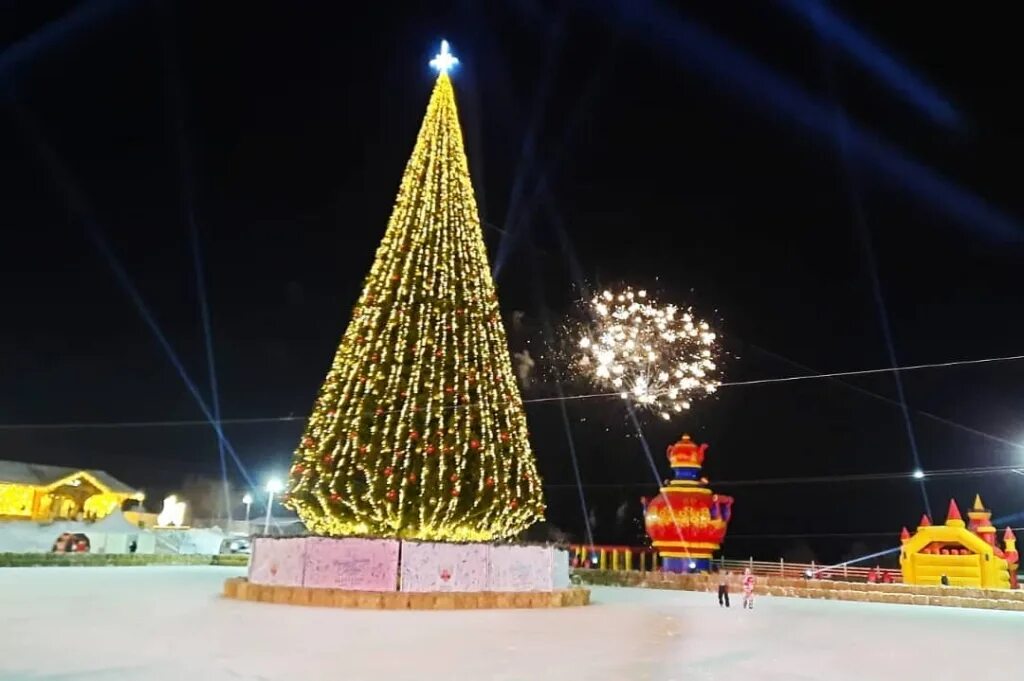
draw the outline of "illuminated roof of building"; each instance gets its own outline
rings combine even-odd
[[[5,460],[0,460],[0,483],[13,483],[44,487],[79,473],[86,473],[113,493],[132,494],[139,491],[104,471],[95,469],[82,469],[70,467],[47,465]]]

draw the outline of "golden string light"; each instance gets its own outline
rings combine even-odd
[[[644,289],[636,291],[628,287],[618,292],[607,290],[593,297],[588,306],[589,321],[579,333],[576,364],[597,385],[618,391],[621,397],[668,420],[675,414],[689,409],[693,401],[716,391],[719,385],[716,361],[717,335],[706,322],[696,319],[691,310],[657,303]]]
[[[484,244],[450,78],[442,68],[434,88],[385,233],[358,302],[294,456],[286,505],[296,510],[311,531],[331,535],[369,535],[431,540],[489,540],[513,536],[543,517],[542,487],[529,442],[521,395],[514,380],[508,346]]]

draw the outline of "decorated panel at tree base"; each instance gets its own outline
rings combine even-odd
[[[428,542],[402,542],[401,591],[412,592],[476,592],[486,590],[490,547],[485,544],[447,544]]]
[[[413,593],[549,592],[567,588],[570,584],[568,551],[556,547],[539,545],[495,545],[480,543],[401,542],[389,539],[310,537],[258,538],[254,541],[248,583],[255,585],[286,586],[368,592],[402,591]]]
[[[249,565],[249,581],[254,584],[286,586],[302,586],[305,568],[306,555],[305,553],[307,538],[274,539],[270,538],[257,538],[253,543],[251,559]]]
[[[400,544],[397,540],[356,538],[337,539],[320,537],[311,537],[306,540],[305,571],[303,585],[312,588],[329,588],[365,591],[394,591],[397,584]]]

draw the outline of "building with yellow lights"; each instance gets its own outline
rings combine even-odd
[[[83,469],[0,460],[0,520],[25,520],[43,522],[83,518],[98,519],[120,510],[129,501],[143,502],[144,494],[101,470]]]
[[[1017,573],[1019,565],[1019,554],[1016,548],[1016,538],[1008,526],[1003,536],[1003,547],[998,546],[996,529],[991,522],[991,511],[985,508],[978,495],[968,515],[971,524],[965,524],[955,501],[951,500],[946,520],[943,525],[933,525],[927,515],[923,516],[917,530],[913,535],[904,527],[901,534],[902,547],[900,560],[903,582],[909,584],[938,585],[943,583],[943,576],[949,586],[995,589],[1018,588]]]

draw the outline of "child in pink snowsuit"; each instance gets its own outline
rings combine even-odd
[[[751,568],[746,568],[742,580],[743,602],[743,607],[746,608],[753,609],[753,594],[755,583],[755,578],[750,569]]]

